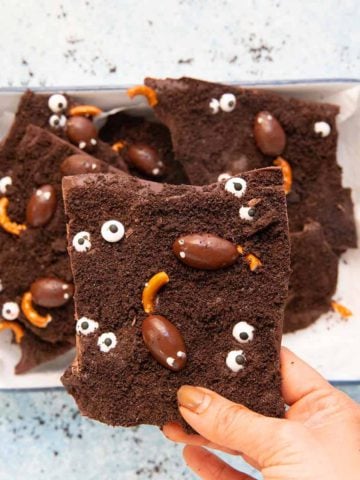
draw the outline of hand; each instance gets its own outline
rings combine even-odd
[[[205,388],[188,386],[181,387],[178,392],[178,399],[181,416],[201,435],[190,435],[185,433],[178,424],[169,424],[164,427],[164,434],[173,441],[185,443],[184,456],[187,463],[203,480],[250,480],[251,477],[234,469],[203,447],[208,447],[240,455],[250,464],[261,471],[265,480],[355,480],[360,478],[360,406],[344,394],[333,387],[314,370],[284,347],[281,353],[282,390],[285,401],[290,407],[283,420],[263,416],[230,401]]]

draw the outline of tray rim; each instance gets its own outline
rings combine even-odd
[[[249,80],[245,80],[221,81],[216,83],[222,83],[230,85],[247,86],[255,86],[255,85],[263,87],[294,85],[309,84],[313,85],[330,84],[360,84],[360,78],[347,77],[335,77],[333,78],[317,78],[295,79],[287,79],[261,80],[257,81]],[[98,84],[85,86],[77,85],[41,86],[6,86],[0,87],[0,93],[20,93],[29,90],[36,92],[71,91],[77,91],[81,92],[92,91],[123,91],[134,85],[133,83],[104,85]]]

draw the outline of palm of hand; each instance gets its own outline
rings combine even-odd
[[[352,480],[360,477],[360,407],[344,394],[332,387],[316,372],[286,349],[282,349],[282,360],[283,397],[290,407],[286,413],[286,419],[269,419],[232,403],[205,389],[200,390],[213,397],[206,411],[196,412],[180,407],[181,412],[187,422],[202,435],[189,435],[184,433],[179,425],[171,424],[164,427],[164,433],[170,439],[187,444],[184,450],[184,457],[189,466],[205,480],[244,480],[252,478],[235,470],[203,447],[213,448],[234,454],[240,454],[249,463],[262,472],[264,480]]]

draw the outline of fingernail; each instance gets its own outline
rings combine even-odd
[[[209,406],[211,401],[211,397],[203,392],[202,390],[196,387],[189,386],[185,385],[187,386],[183,386],[178,390],[177,395],[179,406],[183,407],[195,413],[200,414],[204,412]]]

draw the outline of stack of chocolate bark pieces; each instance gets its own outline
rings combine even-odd
[[[22,96],[13,125],[0,147],[0,277],[1,281],[0,302],[0,329],[11,329],[21,349],[21,357],[15,373],[23,373],[44,362],[50,360],[72,348],[75,343],[73,294],[74,288],[66,244],[66,226],[61,189],[61,182],[64,175],[88,171],[92,172],[127,171],[127,167],[117,153],[108,145],[97,138],[97,132],[90,119],[78,115],[73,99],[63,95],[41,95],[28,91]],[[86,154],[86,150],[91,152],[93,157]]]
[[[176,80],[145,79],[145,85],[129,89],[128,96],[144,95],[152,110],[146,118],[120,112],[110,116],[99,132],[92,120],[102,112],[93,105],[79,105],[67,95],[39,95],[27,91],[21,100],[14,124],[0,150],[0,241],[1,315],[0,328],[11,328],[23,354],[16,373],[24,372],[72,347],[76,341],[76,359],[63,376],[63,384],[75,398],[83,414],[112,425],[162,424],[180,420],[176,404],[176,390],[184,383],[203,385],[264,414],[282,417],[285,406],[280,393],[279,352],[283,322],[285,332],[305,327],[331,308],[336,287],[339,255],[357,244],[350,190],[342,187],[341,170],[336,160],[338,106],[306,102],[264,92],[184,78]],[[66,221],[71,268],[67,253]]]

